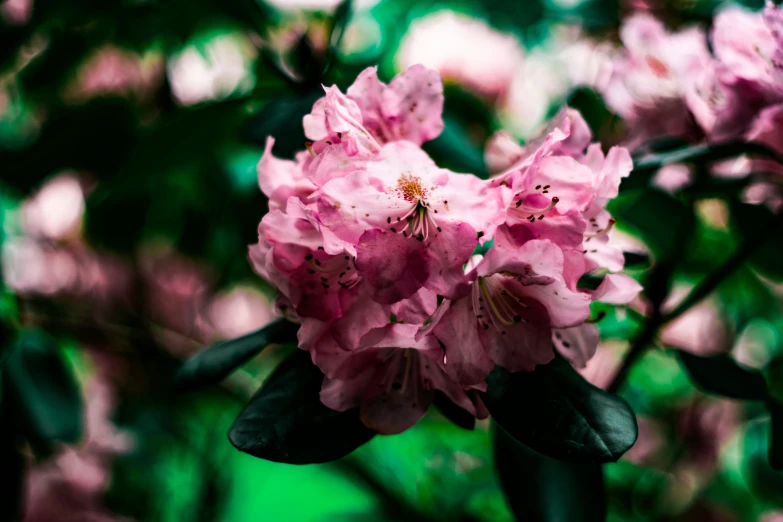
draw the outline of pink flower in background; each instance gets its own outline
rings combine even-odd
[[[711,37],[715,58],[702,73],[697,82],[691,85],[687,98],[689,108],[710,139],[718,141],[740,137],[748,128],[760,110],[771,104],[783,101],[783,77],[781,72],[780,55],[783,51],[783,43],[774,34],[777,20],[781,18],[780,11],[769,4],[763,13],[753,12],[737,7],[731,7],[720,12],[715,18]]]
[[[669,32],[660,21],[645,13],[638,13],[625,20],[620,34],[624,47],[615,61],[612,77],[604,93],[607,104],[630,124],[632,131],[632,142],[637,144],[643,139],[662,136],[690,136],[694,131],[694,123],[685,106],[685,97],[690,88],[710,65],[712,58],[708,50],[706,36],[700,28],[687,28],[677,32]]]
[[[162,81],[164,73],[163,55],[149,53],[143,56],[130,51],[111,46],[106,46],[97,50],[81,65],[76,78],[67,88],[65,94],[66,99],[74,103],[81,103],[93,97],[110,95],[125,96],[135,96],[142,100],[149,97]]]
[[[498,32],[482,21],[447,10],[443,10],[415,20],[407,31],[396,56],[397,62],[403,69],[415,64],[421,64],[438,72],[446,82],[454,82],[480,94],[493,98],[503,95],[509,87],[516,70],[524,60],[524,51],[519,41],[514,35]]]
[[[331,375],[326,377],[321,392],[321,399],[328,407],[341,411],[358,407],[364,424],[382,434],[399,433],[411,427],[423,416],[434,399],[435,391],[440,391],[461,408],[482,419],[488,415],[478,397],[447,376],[442,357],[442,351],[435,338],[426,336],[417,341],[414,337],[418,328],[414,325],[395,324],[388,327],[384,336],[369,346],[364,346],[352,353]]]
[[[729,351],[733,341],[733,337],[730,324],[727,318],[722,315],[715,299],[707,299],[693,306],[684,314],[665,326],[660,334],[661,341],[667,345],[699,355],[708,356]],[[664,305],[664,312],[672,310],[689,292],[687,286],[673,289]]]
[[[22,220],[25,231],[29,236],[58,240],[77,237],[80,231],[85,205],[85,197],[81,182],[74,174],[63,174],[53,178],[45,183],[35,194],[24,203],[22,210]]]
[[[124,518],[116,516],[102,506],[101,498],[109,486],[111,475],[111,466],[114,456],[132,451],[134,442],[130,435],[116,428],[110,421],[114,406],[113,392],[107,382],[97,379],[89,383],[86,395],[86,440],[79,448],[67,447],[51,461],[34,465],[30,470],[27,481],[26,502],[26,512],[22,522],[48,522],[56,520],[69,521],[94,520],[104,522],[129,522]]]

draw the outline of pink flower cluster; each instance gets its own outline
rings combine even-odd
[[[325,374],[320,400],[336,411],[359,407],[363,423],[380,433],[398,433],[417,423],[439,392],[479,419],[488,415],[478,392],[486,389],[485,379],[496,363],[512,371],[530,370],[553,359],[556,349],[579,366],[595,352],[598,336],[589,319],[591,302],[627,303],[641,288],[629,278],[611,273],[594,292],[576,288],[580,276],[601,266],[615,272],[623,267],[622,253],[608,241],[613,221],[604,208],[632,167],[628,151],[614,147],[605,157],[579,114],[567,110],[540,143],[523,148],[500,135],[491,146],[493,158],[507,167],[499,177],[488,180],[439,168],[420,147],[442,131],[443,86],[437,73],[415,64],[386,85],[378,80],[374,67],[363,71],[345,94],[331,86],[304,119],[305,133],[312,142],[290,162],[273,157],[271,138],[258,167],[260,186],[269,199],[270,211],[259,224],[259,242],[249,250],[256,271],[279,288],[281,306],[288,317],[300,319],[299,344]]]
[[[635,143],[651,137],[676,135],[691,138],[704,136],[713,141],[744,138],[763,142],[783,153],[783,134],[780,123],[783,119],[783,9],[768,1],[763,12],[753,12],[737,7],[726,8],[716,16],[709,39],[712,51],[708,47],[708,38],[702,28],[692,27],[675,32],[668,31],[662,23],[648,14],[636,14],[626,20],[621,30],[624,48],[614,61],[612,79],[604,93],[608,104],[630,124]]]

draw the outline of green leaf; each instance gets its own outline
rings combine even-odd
[[[435,139],[425,144],[423,148],[440,167],[447,168],[457,172],[473,174],[483,179],[488,178],[488,171],[483,156],[483,152],[475,143],[471,141],[461,123],[452,117],[444,116],[445,127],[441,134]]]
[[[82,396],[72,373],[62,360],[55,341],[43,331],[25,331],[20,334],[4,368],[5,400],[12,404],[13,412],[22,433],[34,447],[45,450],[55,443],[76,443],[81,437],[84,418]]]
[[[342,0],[335,10],[332,20],[331,32],[329,42],[329,53],[323,71],[324,76],[328,73],[334,58],[338,52],[339,48],[352,14],[352,0]]]
[[[272,344],[296,343],[297,325],[280,318],[259,330],[238,338],[214,344],[208,347],[184,363],[177,372],[174,378],[174,387],[179,390],[187,390],[218,383],[238,367],[246,362],[259,353],[267,346]]]
[[[754,269],[766,276],[776,281],[783,281],[783,265],[780,261],[783,250],[783,220],[777,219],[766,206],[741,203],[734,201],[731,208],[734,226],[738,229],[739,235],[746,240],[750,239],[763,242],[750,257],[749,262]]]
[[[768,400],[767,407],[771,415],[770,424],[770,429],[768,453],[768,458],[770,466],[777,471],[783,470],[783,404],[775,400]]]
[[[24,497],[24,481],[26,464],[24,456],[16,447],[12,440],[7,437],[0,437],[0,484],[2,491],[2,501],[0,501],[0,522],[17,522],[22,512],[22,501]]]
[[[276,156],[287,158],[293,158],[295,153],[305,149],[305,139],[302,120],[305,115],[309,114],[315,101],[323,95],[323,91],[319,88],[299,95],[279,98],[269,101],[244,129],[243,134],[248,142],[264,145],[268,136],[275,138],[275,143],[273,151]]]
[[[727,355],[720,355],[708,357],[697,356],[685,351],[677,351],[678,357],[696,385],[705,392],[735,399],[752,400],[765,400],[767,396],[766,384],[762,373],[754,370],[743,368]]]
[[[551,457],[572,462],[595,463],[615,461],[633,445],[638,435],[635,416],[626,402],[619,397],[599,389],[586,381],[564,360],[557,358],[552,363],[537,367],[535,371],[511,373],[497,366],[487,379],[488,389],[484,396],[484,401],[495,421],[517,440],[534,450]]]
[[[517,441],[499,426],[494,428],[494,445],[495,463],[501,486],[511,509],[519,521],[554,522],[600,522],[606,520],[607,500],[601,464],[588,464],[567,462],[550,458],[532,450]]]
[[[680,201],[657,189],[647,188],[640,192],[638,196],[618,203],[619,208],[615,208],[613,213],[621,226],[630,226],[639,234],[655,255],[659,261],[669,260],[678,255],[680,246],[691,233],[695,224],[695,219],[692,210]]]
[[[444,416],[458,427],[468,430],[473,430],[475,426],[475,416],[471,414],[467,411],[453,403],[443,392],[436,391],[434,400],[434,404],[437,408]]]
[[[371,439],[374,433],[362,424],[357,409],[341,412],[332,410],[321,403],[319,393],[324,375],[310,360],[309,354],[299,350],[278,367],[251,400],[235,421],[229,433],[229,440],[239,450],[259,458],[282,463],[297,464],[323,463],[338,459],[348,454]]]

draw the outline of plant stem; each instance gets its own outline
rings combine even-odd
[[[641,333],[636,337],[615,376],[607,389],[613,393],[617,392],[626,379],[633,364],[639,359],[647,345],[652,342],[661,326],[676,319],[715,290],[719,285],[761,247],[765,242],[762,234],[775,234],[783,222],[783,214],[772,220],[769,227],[761,226],[753,236],[746,237],[738,249],[716,270],[708,275],[670,312],[663,315],[660,310],[660,304],[655,304],[653,312]]]

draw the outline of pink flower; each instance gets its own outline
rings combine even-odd
[[[321,152],[325,146],[339,143],[348,156],[366,156],[378,152],[383,144],[403,140],[419,145],[438,136],[442,130],[443,86],[437,73],[420,65],[414,65],[385,85],[378,80],[375,68],[368,68],[361,73],[344,96],[336,86],[325,88],[326,96],[316,101],[310,114],[304,117],[304,126],[306,137],[316,142],[313,147],[316,152]]]
[[[765,107],[783,100],[783,39],[781,35],[783,13],[769,3],[762,14],[735,7],[726,9],[716,16],[711,36],[715,59],[702,73],[696,83],[691,85],[687,98],[689,107],[699,123],[712,140],[723,140],[737,138],[745,132],[759,111]]]
[[[272,151],[275,140],[270,136],[267,140],[264,153],[257,166],[259,186],[264,194],[268,197],[270,210],[285,208],[290,197],[296,197],[306,203],[308,196],[317,188],[306,175],[305,170],[311,159],[310,154],[306,151],[298,153],[295,161],[278,159],[273,156]]]
[[[613,219],[603,208],[609,200],[617,196],[621,179],[628,176],[633,166],[628,150],[615,146],[604,156],[599,144],[590,144],[591,134],[587,125],[577,111],[566,108],[545,128],[545,132],[522,147],[501,136],[490,141],[486,154],[496,164],[512,164],[505,173],[494,179],[496,184],[510,186],[513,196],[506,219],[507,224],[523,224],[523,228],[516,229],[516,235],[525,234],[528,239],[550,239],[562,247],[581,251],[591,269],[601,266],[613,271],[621,271],[623,264],[622,251],[611,243]],[[504,155],[509,158],[507,162],[501,161]]]
[[[505,187],[494,186],[471,175],[456,174],[438,167],[422,150],[408,141],[387,144],[375,158],[348,175],[329,180],[316,194],[320,218],[341,240],[357,246],[357,268],[375,289],[375,298],[378,302],[393,303],[409,297],[423,287],[448,297],[454,296],[460,291],[463,267],[477,243],[493,236],[496,227],[503,221],[509,193]]]
[[[431,336],[425,336],[418,341],[414,337],[418,328],[414,325],[393,324],[389,326],[380,339],[351,353],[333,373],[325,378],[321,394],[321,401],[330,408],[341,411],[358,407],[364,424],[381,434],[399,433],[411,427],[423,416],[434,399],[436,391],[442,392],[455,404],[474,415],[484,418],[488,415],[476,394],[449,378],[445,370],[441,349],[436,339]]]
[[[711,61],[705,34],[700,28],[689,28],[673,33],[668,31],[661,22],[650,15],[638,13],[624,21],[620,34],[625,48],[615,61],[613,74],[604,94],[608,105],[631,125],[635,141],[644,138],[665,135],[686,136],[693,132],[693,124],[684,104],[684,98],[689,88],[699,77]]]
[[[468,362],[457,369],[463,382],[480,382],[491,369],[493,362],[513,371],[532,371],[536,365],[548,363],[554,356],[552,345],[552,327],[566,328],[581,324],[589,317],[590,296],[570,289],[564,277],[566,260],[561,249],[549,240],[530,240],[519,244],[511,239],[492,247],[469,275],[474,279],[470,295],[443,306],[448,308],[437,323],[428,329],[445,347],[448,367],[452,361]],[[484,357],[472,352],[474,346],[482,346],[486,353]]]

